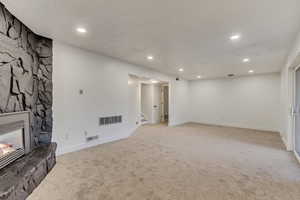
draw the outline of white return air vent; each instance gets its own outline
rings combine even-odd
[[[113,124],[122,123],[122,116],[112,116],[108,117],[103,117],[99,118],[99,125],[101,126]]]

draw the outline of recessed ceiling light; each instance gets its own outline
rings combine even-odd
[[[234,41],[240,39],[241,35],[239,34],[235,34],[231,36],[230,39],[230,40]]]
[[[182,72],[185,70],[182,68],[180,68],[179,71]]]
[[[254,70],[249,70],[248,73],[254,73]]]
[[[244,58],[243,61],[245,63],[250,62],[250,59],[248,58]]]
[[[197,78],[200,79],[202,78],[201,75],[198,75]]]
[[[159,82],[156,80],[151,80],[151,83],[155,83],[154,84]]]
[[[76,29],[78,33],[86,33],[88,31],[84,28],[80,27]]]
[[[148,60],[153,60],[154,58],[154,57],[150,55],[148,56],[147,57]]]

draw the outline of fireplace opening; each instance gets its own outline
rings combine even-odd
[[[7,124],[1,126],[0,139],[0,168],[4,167],[5,166],[14,160],[20,157],[25,154],[24,141],[24,135],[23,137],[24,131],[24,122],[20,121],[15,123]]]
[[[0,169],[1,169],[22,156],[30,152],[30,138],[28,126],[29,126],[29,118],[27,112],[23,112],[21,113],[12,113],[8,114],[0,115]]]

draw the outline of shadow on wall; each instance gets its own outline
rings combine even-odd
[[[25,111],[30,111],[31,115],[30,121],[31,121],[32,144],[36,146],[41,143],[47,143],[51,142],[52,126],[52,41],[53,40],[36,35],[9,12],[4,5],[0,3],[0,113],[5,113]]]

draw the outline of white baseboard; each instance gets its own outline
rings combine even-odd
[[[184,122],[174,123],[170,122],[169,121],[168,126],[178,126],[183,125],[187,123],[192,123],[190,121],[186,121]]]
[[[281,140],[282,140],[286,148],[287,151],[289,149],[285,138],[281,136]]]
[[[111,137],[103,138],[93,142],[82,143],[80,144],[69,146],[61,148],[58,148],[58,151],[56,152],[57,156],[59,156],[68,153],[74,152],[88,148],[103,144],[120,140],[124,139],[129,137],[129,135],[122,135],[124,136],[115,137]]]
[[[296,157],[296,158],[300,164],[300,156],[295,150],[294,153]]]
[[[284,134],[280,133],[281,138],[285,146],[287,151],[293,151],[293,149],[292,145],[288,144],[287,140],[282,136]]]
[[[276,130],[267,129],[261,128],[250,127],[246,126],[241,126],[236,124],[216,123],[214,125],[214,123],[194,121],[190,121],[189,123],[202,124],[202,125],[215,126],[223,127],[236,128],[252,130],[256,131],[273,132],[277,134],[280,134],[280,132]]]
[[[59,142],[58,145],[58,149],[56,153],[57,157],[58,156],[69,153],[74,152],[81,150],[99,145],[116,141],[120,140],[125,139],[131,136],[139,126],[136,126],[129,131],[129,133],[117,136],[102,138],[99,139],[95,141],[84,143],[69,146],[65,146],[61,148]]]

